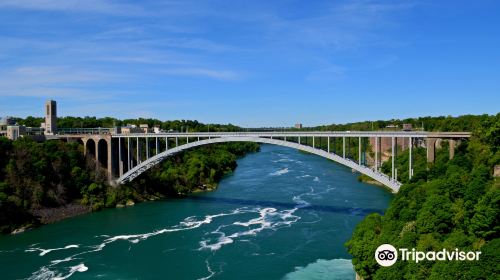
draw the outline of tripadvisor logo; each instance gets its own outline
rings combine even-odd
[[[416,263],[424,260],[431,261],[478,261],[481,253],[480,251],[471,251],[467,252],[457,249],[450,251],[446,249],[438,251],[429,251],[425,252],[421,251],[416,251],[414,247],[410,250],[406,248],[401,248],[398,250],[393,246],[390,244],[381,244],[375,252],[375,259],[379,265],[386,267],[391,266],[398,260],[398,251],[401,261],[412,261]]]
[[[378,247],[375,253],[375,258],[378,264],[385,267],[391,266],[397,261],[398,257],[398,253],[396,249],[396,248],[389,244],[383,244]]]

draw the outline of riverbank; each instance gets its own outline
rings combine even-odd
[[[386,187],[383,184],[377,181],[366,175],[362,174],[361,173],[358,177],[358,181],[365,183],[382,187]]]
[[[76,202],[74,202],[69,204],[58,207],[52,208],[46,208],[38,209],[31,212],[36,218],[37,216],[42,224],[48,224],[52,223],[57,222],[64,219],[88,213],[92,211],[92,207],[82,205]]]
[[[50,208],[42,208],[31,211],[31,213],[37,222],[24,224],[12,230],[10,234],[19,234],[31,229],[44,225],[55,223],[65,219],[71,218],[90,213],[100,211],[102,208],[94,210],[92,206],[87,206],[83,205],[78,202],[74,202],[69,204],[58,207]],[[139,199],[134,200],[130,199],[122,203],[116,203],[115,208],[131,207],[138,203],[150,201],[155,201],[170,198],[166,196],[147,195],[149,196],[143,196]],[[218,184],[208,185],[210,186],[205,185],[194,188],[191,193],[196,193],[209,192],[217,190]],[[183,198],[178,196],[178,200]],[[106,207],[110,209],[114,207]]]

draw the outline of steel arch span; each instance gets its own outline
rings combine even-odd
[[[229,136],[227,137],[220,137],[197,141],[182,145],[169,149],[150,158],[131,169],[116,180],[116,183],[120,184],[132,181],[138,176],[161,162],[168,157],[185,150],[200,146],[217,143],[234,142],[252,142],[276,145],[292,148],[320,156],[331,160],[351,168],[379,182],[389,188],[394,193],[398,192],[401,185],[401,183],[380,172],[373,170],[370,168],[359,164],[351,160],[323,150],[300,144],[292,142],[288,142],[283,140],[248,136]]]

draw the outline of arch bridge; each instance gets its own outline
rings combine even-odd
[[[392,192],[398,192],[401,185],[397,180],[397,171],[395,160],[398,150],[409,149],[409,178],[413,177],[412,156],[412,148],[419,146],[427,147],[427,158],[429,162],[434,161],[435,147],[440,145],[441,140],[447,140],[450,147],[450,158],[453,158],[456,142],[471,137],[469,132],[431,132],[415,131],[411,132],[399,131],[357,131],[335,132],[331,131],[287,132],[203,132],[181,133],[148,133],[114,134],[108,131],[104,133],[74,134],[58,134],[55,138],[82,142],[86,155],[95,159],[98,166],[106,169],[109,181],[116,184],[120,184],[132,181],[141,174],[161,162],[168,157],[185,150],[204,145],[229,142],[252,142],[284,146],[311,153],[331,160],[351,168],[377,181],[390,188]],[[387,160],[391,160],[391,176],[387,176],[380,170],[383,157]],[[374,148],[374,156],[370,156],[372,163],[369,168],[366,151],[367,139]],[[353,158],[349,152],[353,145],[357,145],[357,159]]]

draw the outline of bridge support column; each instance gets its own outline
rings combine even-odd
[[[95,164],[96,162],[95,167],[97,171],[99,167],[99,141],[97,138],[95,148]]]
[[[110,136],[107,140],[106,138],[107,146],[107,172],[108,182],[112,182],[113,172],[113,161],[114,159],[112,149],[112,139]]]
[[[299,135],[298,140],[298,144],[301,144],[301,137]]]
[[[165,151],[169,150],[168,149],[168,137],[165,137]]]
[[[435,138],[426,138],[427,156],[427,162],[432,163],[434,162],[435,158],[435,146],[437,139]]]
[[[158,137],[155,138],[156,142],[156,154],[155,152],[156,156],[159,152],[159,148]]]
[[[131,148],[130,143],[130,139],[131,138],[127,137],[127,173],[131,168],[130,153],[131,153],[130,148]]]
[[[393,181],[395,178],[395,137],[391,137],[391,156],[392,163],[391,170],[391,177]]]
[[[457,141],[453,139],[450,139],[448,140],[449,144],[449,158],[450,160],[454,158],[456,142]]]
[[[343,158],[347,157],[346,156],[346,141],[344,140],[346,140],[344,136],[343,138]]]
[[[409,137],[409,179],[411,179],[413,175],[412,160],[412,151],[413,141],[412,137]]]
[[[178,137],[175,137],[176,148],[178,145]]]
[[[312,140],[312,147],[315,148],[315,138],[313,135]]]
[[[363,164],[361,162],[362,157],[361,156],[362,145],[361,141],[361,137],[358,137],[358,163],[359,165]]]
[[[119,176],[120,178],[123,174],[123,167],[122,154],[122,150],[121,146],[122,138],[118,138],[118,156],[119,172]]]
[[[140,164],[141,160],[140,162],[140,152],[139,137],[136,137],[136,160],[137,164]]]
[[[329,154],[330,152],[330,137],[327,137],[327,142],[328,140],[327,145],[327,150]]]
[[[149,159],[149,150],[150,142],[148,137],[146,137],[145,139],[146,141],[146,145],[145,147],[146,151],[146,160]]]
[[[379,162],[379,157],[381,157],[381,148],[380,137],[375,137],[375,170],[378,172],[380,164],[379,166],[380,160]]]

